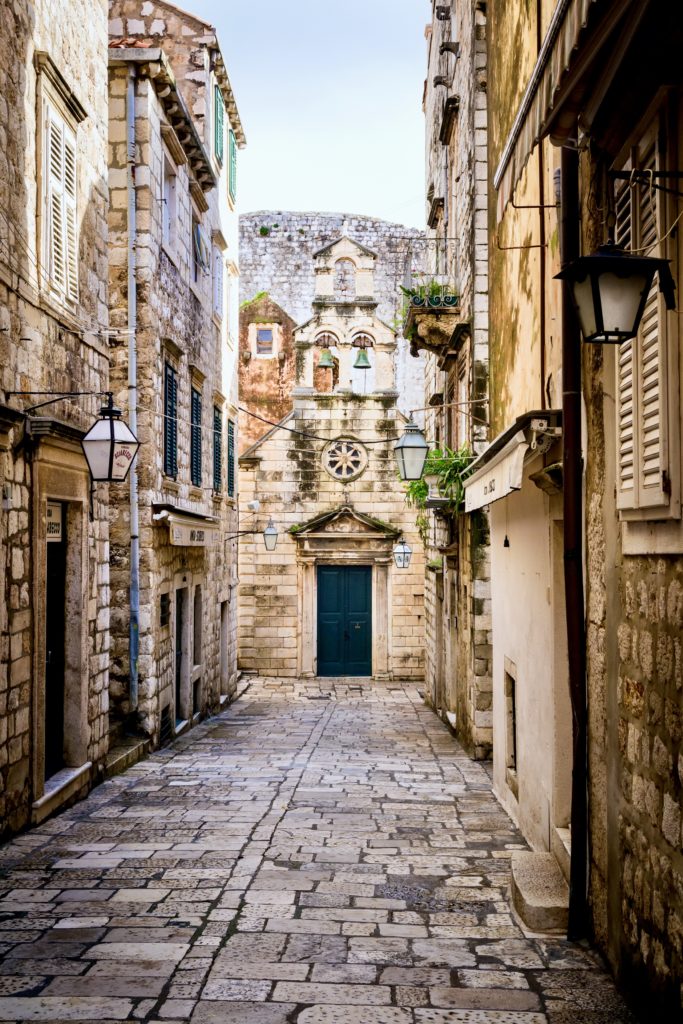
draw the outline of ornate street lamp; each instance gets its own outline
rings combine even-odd
[[[274,551],[277,543],[278,532],[271,517],[265,530],[264,528],[263,535],[264,543],[267,551]]]
[[[636,336],[655,274],[659,273],[659,287],[665,298],[667,309],[675,309],[674,284],[668,260],[631,254],[611,241],[599,247],[593,254],[576,259],[557,274],[555,278],[568,281],[584,340],[591,343],[622,343]]]
[[[421,478],[428,452],[429,446],[423,434],[415,422],[411,419],[405,426],[404,433],[393,448],[401,480],[408,481],[417,480]]]
[[[393,549],[393,554],[396,566],[399,569],[406,569],[409,567],[412,554],[412,549],[402,537]]]
[[[81,441],[83,451],[94,482],[124,482],[141,445],[126,423],[121,418],[121,411],[113,406],[113,393],[107,393],[108,403],[100,409],[100,418],[93,425]]]

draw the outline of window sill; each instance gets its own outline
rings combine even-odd
[[[202,501],[204,496],[201,488],[195,485],[191,485],[188,492],[188,499],[196,501]]]
[[[162,480],[162,488],[173,493],[178,494],[180,491],[180,484],[176,479],[169,477],[164,476]]]

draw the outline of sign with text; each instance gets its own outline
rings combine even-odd
[[[61,542],[63,538],[63,508],[60,503],[52,502],[47,502],[46,527],[46,536],[47,542]]]

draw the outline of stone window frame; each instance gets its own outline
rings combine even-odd
[[[87,113],[50,55],[45,51],[37,51],[34,56],[34,66],[36,74],[36,173],[37,189],[36,216],[36,250],[38,254],[38,288],[43,298],[74,311],[79,305],[78,273],[80,260],[79,233],[79,139],[78,126],[87,118]],[[74,194],[72,203],[65,198],[64,211],[65,219],[67,207],[73,209],[74,235],[70,254],[66,222],[64,226],[65,256],[64,282],[61,288],[51,275],[49,248],[49,175],[47,165],[49,149],[48,136],[50,118],[61,125],[64,139],[69,137],[73,145],[74,161]],[[71,275],[69,269],[69,257],[73,260]]]
[[[267,360],[276,359],[279,354],[281,346],[281,325],[275,322],[249,323],[248,339],[250,352],[253,358],[261,360]],[[272,347],[270,353],[258,353],[257,346],[258,330],[272,330]]]
[[[178,183],[179,179],[177,162],[172,157],[167,146],[162,145],[162,155],[161,164],[162,170],[161,193],[162,217],[162,230],[161,234],[162,248],[176,266],[179,258],[178,248],[179,238],[179,224]],[[172,216],[167,204],[166,187],[171,178],[175,180],[172,189],[173,206]]]
[[[161,346],[161,405],[162,427],[161,444],[162,458],[161,462],[162,478],[162,486],[166,489],[177,491],[179,487],[180,465],[180,440],[181,404],[180,400],[182,375],[181,371],[183,359],[183,352],[171,339],[163,338]],[[166,473],[166,463],[164,457],[165,432],[166,384],[166,363],[174,371],[176,378],[176,432],[175,437],[176,459],[176,472],[174,476]]]

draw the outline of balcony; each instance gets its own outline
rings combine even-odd
[[[428,280],[402,289],[405,296],[405,316],[402,334],[409,339],[411,354],[416,357],[421,349],[437,355],[439,369],[447,369],[451,361],[456,357],[464,339],[470,332],[470,322],[464,318],[457,287],[453,281],[440,276],[433,276]]]

